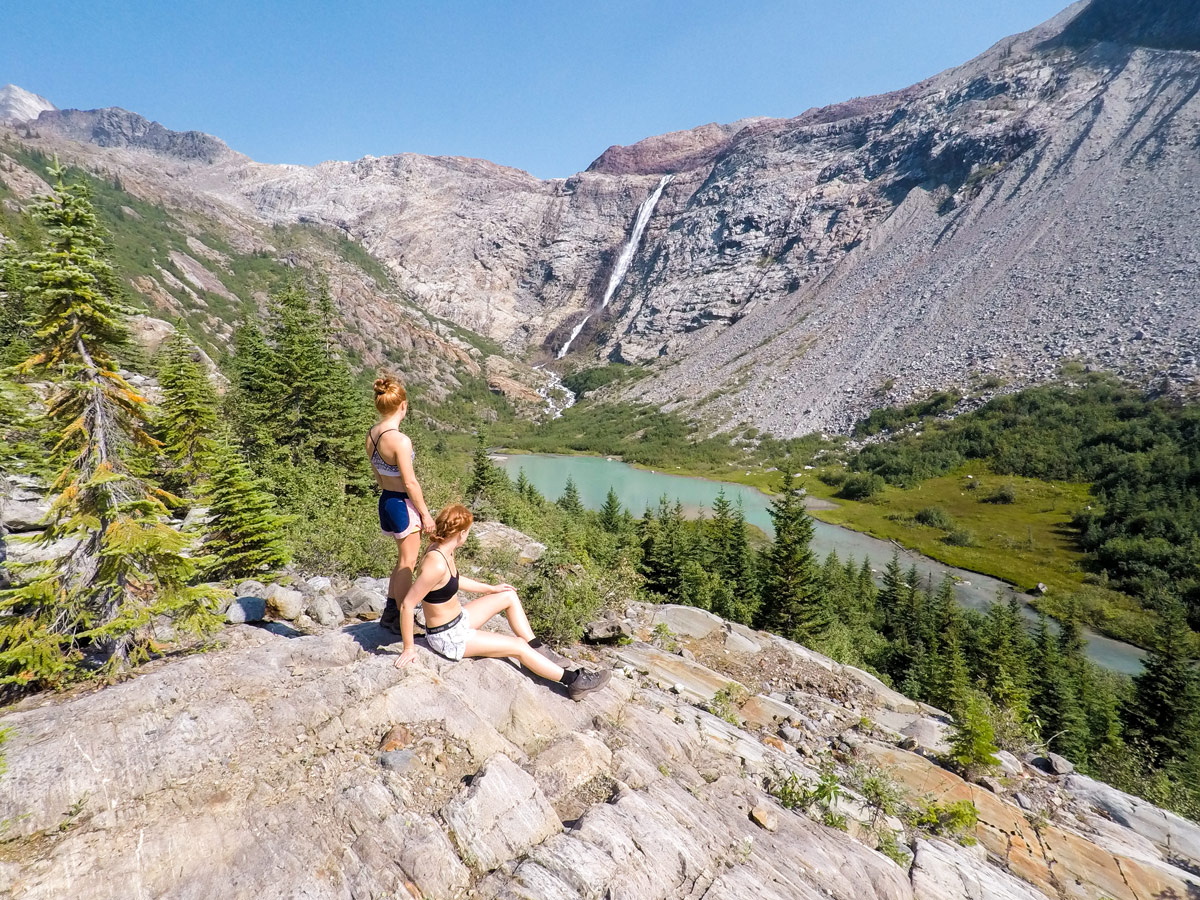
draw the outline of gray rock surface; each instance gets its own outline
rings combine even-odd
[[[502,754],[498,754],[473,778],[467,792],[453,799],[441,812],[462,855],[472,867],[485,871],[494,870],[506,861],[523,855],[530,849],[561,830],[562,826],[553,808],[532,777]]]
[[[580,704],[500,659],[450,663],[419,647],[415,664],[398,671],[373,625],[360,623],[303,637],[244,627],[226,629],[223,650],[165,661],[98,692],[32,697],[0,716],[0,727],[10,728],[0,816],[11,823],[0,851],[0,875],[20,900],[67,897],[83,882],[96,900],[229,896],[292,898],[419,896],[446,898],[737,897],[913,900],[924,896],[1013,900],[1058,895],[1020,810],[915,756],[856,733],[859,714],[876,715],[890,699],[839,669],[774,649],[772,676],[795,705],[765,693],[745,704],[740,727],[656,686],[659,676],[621,674]],[[912,873],[873,851],[871,838],[855,838],[870,812],[847,791],[836,808],[851,824],[846,834],[779,805],[763,786],[789,773],[810,784],[818,773],[776,736],[776,711],[819,724],[804,740],[829,741],[853,758],[878,759],[899,778],[937,796],[972,797],[982,811],[978,837],[1003,866],[974,850],[920,847]],[[1116,896],[1123,872],[1137,900],[1172,890],[1184,898],[1195,880],[1171,866],[1188,839],[1178,823],[1141,809],[1135,829],[1168,828],[1175,855],[1157,851],[1147,838],[1113,820],[1101,828],[1089,810],[1067,801],[1060,818],[1071,834],[1046,825],[1042,833],[1075,897]],[[718,644],[694,661],[644,647],[599,648],[603,665],[632,650],[647,672],[674,665],[696,686],[727,686],[732,676],[704,665],[753,666],[759,655],[736,656]],[[1061,783],[1030,772],[1022,784],[1040,796]],[[755,701],[770,703],[767,727],[752,722]],[[1012,879],[1019,873],[1047,892],[1023,893]],[[649,622],[654,608],[635,607],[631,617]]]
[[[654,624],[663,623],[673,634],[695,638],[704,638],[716,632],[724,630],[724,620],[708,611],[692,607],[670,604],[662,604],[655,609]]]
[[[0,526],[12,533],[22,533],[40,530],[42,521],[51,508],[49,502],[38,498],[28,498],[20,499],[12,497],[6,498],[0,495]]]
[[[267,613],[267,601],[259,597],[243,596],[235,599],[225,611],[226,622],[233,624],[242,624],[259,622],[265,620]]]
[[[987,864],[986,856],[963,847],[940,840],[918,840],[911,876],[914,895],[921,900],[1041,900],[1045,895],[1007,873],[999,872]]]
[[[304,612],[322,626],[334,626],[342,624],[345,620],[345,614],[339,602],[329,593],[320,592],[313,594],[308,600]]]
[[[1063,785],[1068,794],[1121,825],[1150,840],[1168,860],[1176,859],[1193,868],[1200,868],[1200,826],[1173,813],[1160,809],[1145,801],[1083,775],[1074,772],[1064,779]]]

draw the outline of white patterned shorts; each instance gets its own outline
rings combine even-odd
[[[458,661],[463,658],[466,642],[475,631],[470,625],[465,613],[460,613],[458,617],[446,624],[432,629],[427,628],[425,638],[429,647],[440,655],[453,661]]]

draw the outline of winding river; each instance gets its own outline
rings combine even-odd
[[[547,498],[560,497],[569,476],[574,479],[585,507],[599,510],[611,486],[624,506],[639,517],[646,508],[656,506],[661,495],[680,502],[690,516],[710,508],[719,490],[724,489],[727,498],[734,503],[741,502],[747,522],[773,534],[768,510],[770,498],[752,487],[635,468],[622,462],[599,457],[526,454],[493,457],[512,479],[523,469],[530,482]],[[1006,598],[1015,593],[1010,585],[997,579],[942,564],[915,552],[903,550],[893,544],[847,528],[815,520],[813,550],[821,558],[835,549],[841,559],[870,557],[873,567],[880,571],[898,548],[904,567],[916,566],[922,579],[932,578],[935,586],[947,573],[959,580],[954,588],[959,601],[969,608],[984,609],[1000,596]],[[1144,651],[1134,646],[1084,630],[1088,657],[1100,665],[1127,675],[1141,672]],[[1028,595],[1020,594],[1028,620],[1037,621]]]

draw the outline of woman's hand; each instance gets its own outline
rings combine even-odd
[[[435,533],[436,529],[436,523],[432,516],[427,513],[421,515],[421,525],[423,533],[431,535]]]
[[[507,591],[512,591],[514,594],[518,592],[515,587],[507,583],[501,583],[492,587],[491,592],[494,593],[499,593]]]
[[[396,668],[403,668],[413,662],[417,656],[417,652],[415,646],[411,646],[404,649],[400,656],[396,660],[394,664]]]

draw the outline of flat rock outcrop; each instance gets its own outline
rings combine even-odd
[[[0,845],[0,896],[23,900],[65,897],[86,884],[89,897],[536,898],[840,898],[844,900],[1030,900],[1037,897],[1136,900],[1191,895],[1200,883],[1180,867],[1184,830],[1177,822],[1163,853],[1161,820],[1096,821],[1096,789],[1025,768],[1002,788],[1042,799],[1047,811],[1034,820],[1010,799],[970,784],[894,742],[899,735],[872,720],[898,714],[870,678],[779,638],[747,631],[761,649],[746,653],[725,646],[734,629],[675,608],[633,606],[623,621],[639,640],[625,648],[566,648],[569,655],[619,667],[610,686],[578,703],[501,659],[448,663],[423,648],[412,668],[396,670],[391,636],[370,622],[301,633],[291,622],[230,627],[217,651],[155,662],[121,685],[71,695],[32,697],[0,718],[9,733],[0,802],[6,841]],[[852,768],[879,764],[912,791],[938,799],[972,799],[981,814],[974,848],[916,835],[902,866],[871,848],[870,814],[850,786],[835,805],[846,832],[779,804],[779,783],[812,783],[826,759],[848,778]],[[701,636],[670,635],[671,651],[644,641],[664,640],[662,622],[690,623]],[[687,677],[699,687],[677,692],[670,680]]]

